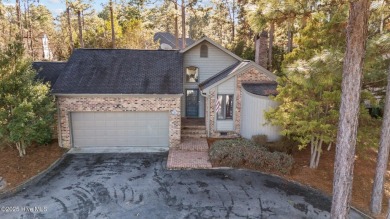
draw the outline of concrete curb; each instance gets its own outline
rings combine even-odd
[[[44,177],[47,173],[51,171],[55,168],[68,156],[68,152],[66,152],[58,159],[54,162],[47,168],[38,174],[30,178],[26,181],[11,189],[6,189],[5,191],[1,191],[0,194],[0,200],[11,196],[16,194],[17,193],[26,189],[26,187],[27,187],[37,182]]]

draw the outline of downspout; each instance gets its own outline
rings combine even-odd
[[[209,107],[207,109],[206,125],[207,131],[207,137],[210,137],[210,129],[209,125],[210,111],[210,102],[211,104],[210,98],[207,98],[207,95],[204,95],[202,91],[200,92],[201,96],[202,96],[206,98],[206,102],[208,100],[209,102]]]
[[[57,132],[58,142],[60,147],[63,147],[62,139],[61,124],[61,116],[59,104],[58,98],[55,95],[56,100],[57,110]]]

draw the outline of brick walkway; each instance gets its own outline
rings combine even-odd
[[[169,151],[167,166],[168,169],[208,169],[213,167],[209,161],[207,140],[204,138],[184,138],[178,148],[171,148]]]

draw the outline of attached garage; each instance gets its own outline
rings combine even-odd
[[[56,97],[58,115],[59,145],[64,148],[90,149],[100,147],[103,151],[123,147],[133,147],[143,151],[152,151],[157,148],[162,150],[177,146],[180,142],[181,136],[181,127],[180,100],[183,94],[182,55],[179,51],[173,50],[82,49],[76,49],[72,54],[54,86],[52,92]]]
[[[71,120],[73,147],[79,148],[90,147],[107,147],[114,146],[118,147],[125,146],[150,147],[169,147],[169,112],[73,112],[71,115]]]

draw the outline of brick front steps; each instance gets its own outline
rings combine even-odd
[[[189,126],[182,126],[181,133],[182,140],[184,138],[206,138],[206,126],[201,125],[197,126],[187,125]]]
[[[178,148],[171,148],[169,151],[167,166],[168,169],[209,169],[213,167],[209,161],[208,150],[208,146],[206,138],[182,138],[182,141]]]

